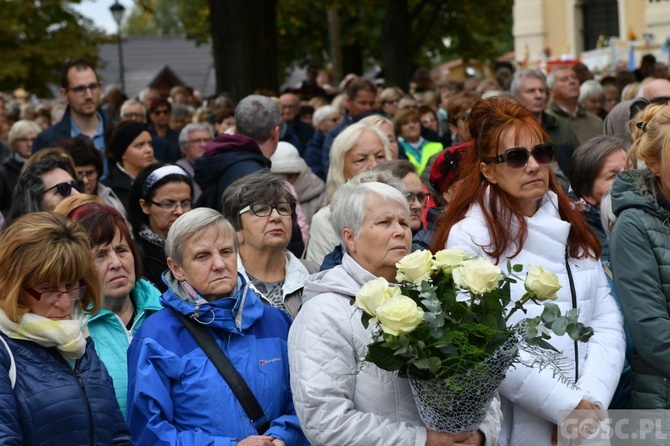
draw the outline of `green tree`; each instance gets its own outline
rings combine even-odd
[[[377,63],[385,68],[387,83],[407,87],[415,68],[430,67],[440,62],[457,58],[489,60],[513,48],[512,27],[512,0],[499,0],[495,2],[471,2],[460,0],[270,0],[253,0],[245,6],[231,0],[136,0],[138,12],[132,12],[127,31],[132,34],[131,26],[144,34],[180,34],[201,43],[212,40],[218,90],[248,94],[250,89],[264,88],[276,90],[278,75],[291,66],[304,66],[310,63],[340,65],[344,74],[350,72],[361,73]],[[338,45],[331,46],[330,35],[339,35]],[[449,49],[442,43],[447,38],[451,43]]]
[[[91,21],[83,17],[71,7],[80,0],[42,0],[36,1],[14,0],[4,0],[0,9],[0,58],[0,90],[11,90],[20,86],[31,92],[43,97],[50,97],[52,93],[48,84],[58,83],[65,59],[86,58],[95,65],[98,61],[97,45],[105,40],[105,34],[95,29]]]
[[[163,36],[178,35],[184,35],[186,31],[180,12],[181,5],[191,3],[189,2],[177,2],[170,0],[137,0],[136,3],[129,13],[128,18],[124,25],[125,35],[132,36],[163,35]]]

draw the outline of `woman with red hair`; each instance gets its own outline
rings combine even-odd
[[[593,410],[607,407],[616,388],[623,364],[625,346],[622,317],[613,298],[598,258],[601,250],[599,241],[557,183],[550,166],[555,157],[555,148],[540,125],[526,108],[508,99],[493,98],[477,101],[467,120],[474,142],[462,178],[462,182],[443,217],[434,242],[434,249],[453,248],[491,259],[505,269],[506,261],[523,266],[522,278],[530,266],[540,266],[557,275],[562,286],[555,302],[564,314],[573,307],[580,310],[579,321],[593,328],[594,334],[587,344],[573,342],[566,336],[552,338],[551,342],[563,355],[564,362],[570,366],[564,373],[573,383],[564,383],[550,370],[517,365],[509,370],[500,388],[504,420],[499,445],[550,445],[556,438],[556,426],[571,410]],[[513,325],[522,318],[539,316],[544,306],[526,304],[527,314],[515,313],[509,322]],[[520,280],[511,288],[512,306],[525,293],[524,284]]]

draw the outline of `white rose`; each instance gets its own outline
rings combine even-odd
[[[499,287],[499,283],[503,278],[502,272],[497,266],[493,265],[490,261],[482,259],[465,260],[461,266],[453,269],[452,273],[455,283],[475,294],[483,294]]]
[[[401,294],[399,287],[390,287],[388,282],[383,278],[379,277],[366,283],[357,293],[355,302],[356,306],[360,308],[373,317],[376,316],[376,309],[387,299]]]
[[[399,294],[399,296],[385,300],[381,306],[377,308],[377,317],[381,325],[382,329],[385,333],[397,336],[412,332],[421,322],[424,315],[424,311],[418,307],[415,301],[408,297]]]
[[[426,250],[419,250],[421,251],[416,251],[402,258],[395,266],[398,268],[396,278],[400,282],[404,281],[413,283],[418,285],[423,281],[427,281],[430,277],[432,261],[432,255],[430,251]]]
[[[536,266],[529,269],[525,282],[525,290],[535,293],[537,300],[541,301],[546,300],[557,300],[556,292],[563,287],[560,283],[556,274],[550,272],[539,266]]]
[[[447,274],[451,273],[454,268],[461,265],[466,260],[471,257],[469,254],[464,251],[455,249],[445,249],[437,252],[434,257],[435,257],[432,263],[432,270],[441,270]]]

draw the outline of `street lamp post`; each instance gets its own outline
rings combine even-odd
[[[126,92],[125,85],[125,75],[123,54],[122,43],[121,26],[123,18],[125,11],[125,7],[116,0],[115,3],[109,8],[117,25],[117,39],[119,60],[120,78],[121,88],[124,93]]]

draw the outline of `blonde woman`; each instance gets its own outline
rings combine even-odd
[[[334,140],[330,155],[330,164],[326,184],[326,192],[330,200],[338,187],[357,174],[368,170],[385,161],[392,159],[388,138],[379,128],[363,123],[357,123],[349,126]],[[339,238],[330,224],[330,207],[326,206],[317,212],[312,219],[309,242],[307,248],[307,259],[315,262],[320,265],[327,254],[340,243]]]

